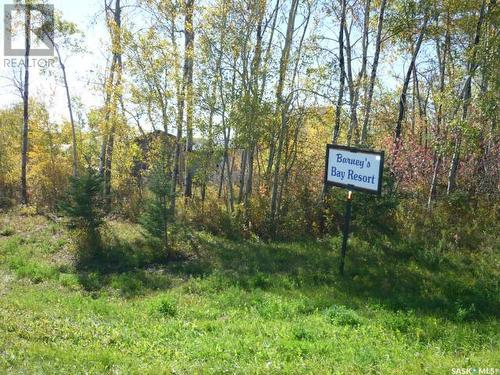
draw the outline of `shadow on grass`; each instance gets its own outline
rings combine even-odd
[[[284,293],[288,290],[297,290],[322,299],[318,304],[325,305],[325,298],[353,307],[363,306],[367,303],[381,304],[393,310],[413,310],[436,315],[455,320],[475,320],[497,316],[500,306],[493,270],[479,274],[472,271],[473,266],[463,261],[448,261],[445,255],[430,257],[415,244],[410,244],[402,239],[392,239],[373,244],[355,239],[350,242],[346,262],[346,275],[340,278],[338,271],[340,238],[335,238],[330,241],[311,241],[287,243],[266,243],[251,241],[231,241],[210,236],[195,235],[195,247],[199,250],[197,256],[168,262],[156,250],[155,244],[144,240],[124,241],[114,236],[108,240],[109,244],[102,257],[79,268],[79,281],[86,290],[95,291],[105,288],[118,289],[123,296],[132,296],[155,290],[164,290],[172,287],[172,277],[185,279],[214,277],[218,279],[220,289],[235,286],[248,291],[256,289],[267,290],[277,293]]]
[[[117,289],[123,297],[132,297],[143,294],[149,291],[170,289],[172,283],[171,278],[162,271],[166,263],[166,255],[158,252],[156,242],[139,239],[131,241],[122,240],[113,234],[107,236],[105,243],[96,255],[91,257],[81,258],[77,263],[76,268],[79,282],[86,291],[96,292],[108,288]]]
[[[474,267],[470,262],[470,258],[465,257],[465,261],[458,259],[454,262],[445,259],[441,260],[429,259],[426,250],[416,247],[409,249],[408,245],[401,247],[394,243],[387,245],[379,245],[378,250],[375,246],[364,249],[354,248],[349,255],[349,275],[343,281],[344,286],[351,294],[361,298],[375,299],[394,310],[411,310],[422,311],[439,315],[454,320],[478,320],[490,317],[498,317],[500,302],[493,269],[481,274],[474,272]],[[453,257],[453,254],[440,254],[441,257]]]
[[[369,303],[381,304],[393,310],[414,310],[437,315],[454,320],[476,320],[496,316],[500,310],[500,303],[493,271],[478,275],[467,262],[454,262],[429,258],[424,250],[399,240],[372,245],[355,239],[350,242],[346,262],[346,273],[343,278],[338,274],[340,239],[331,241],[311,241],[299,243],[278,243],[234,242],[223,240],[201,240],[200,247],[204,249],[204,255],[198,259],[188,262],[171,265],[170,270],[184,276],[202,276],[215,273],[222,274],[228,284],[249,290],[256,288],[279,291],[284,288],[301,289],[312,292],[323,287],[331,287],[335,293],[335,301],[355,307]]]

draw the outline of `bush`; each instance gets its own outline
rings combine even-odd
[[[137,277],[134,273],[122,273],[124,274],[113,275],[110,279],[110,286],[115,289],[119,290],[121,295],[125,297],[130,297],[138,295],[142,293],[144,285],[141,279]]]
[[[9,263],[10,269],[14,271],[19,278],[26,278],[30,279],[33,283],[38,283],[42,282],[46,280],[53,279],[58,277],[58,271],[52,267],[44,264],[39,263],[26,260],[20,257],[14,257]]]
[[[166,259],[170,258],[168,239],[168,222],[170,221],[171,211],[168,203],[170,195],[171,185],[171,181],[169,173],[167,169],[167,161],[163,151],[152,165],[148,177],[148,187],[151,194],[145,203],[145,209],[140,218],[140,223],[147,232],[161,243],[162,250]]]
[[[361,324],[362,318],[353,310],[341,305],[336,305],[331,307],[325,311],[325,315],[331,323],[344,326],[357,326]]]
[[[177,308],[176,303],[173,299],[169,298],[165,298],[160,301],[157,310],[162,316],[167,317],[174,317],[177,313]]]
[[[101,192],[102,192],[102,179],[90,167],[82,176],[71,178],[70,187],[65,200],[60,207],[63,212],[69,217],[68,227],[72,230],[77,242],[77,250],[80,263],[84,263],[94,260],[102,255],[102,246],[101,241],[100,228],[103,224],[104,215]]]
[[[89,272],[91,273],[86,273],[79,275],[79,281],[85,290],[90,291],[95,291],[99,290],[103,287],[104,283],[104,281],[100,274],[96,272]]]
[[[13,236],[11,235],[15,234],[15,230],[12,228],[10,227],[0,228],[0,236],[8,237],[9,236]]]
[[[189,221],[195,224],[197,229],[204,230],[216,235],[221,235],[231,239],[240,239],[245,233],[245,226],[243,218],[243,211],[241,205],[235,205],[235,211],[232,213],[228,211],[226,206],[214,200],[208,200],[201,209],[193,204],[190,208],[189,206],[188,217]]]
[[[78,278],[75,274],[67,273],[60,273],[59,276],[59,282],[64,286],[68,288],[73,290],[77,290],[80,286],[80,284]]]

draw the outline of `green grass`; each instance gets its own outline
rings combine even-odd
[[[110,222],[107,237],[112,258],[128,258],[114,268],[78,270],[74,268],[70,242],[63,227],[38,216],[25,217],[3,213],[0,217],[0,227],[15,228],[0,237],[0,373],[29,374],[127,373],[138,374],[305,373],[316,374],[345,373],[447,374],[457,367],[500,367],[499,333],[498,252],[491,249],[480,254],[453,253],[441,254],[444,259],[436,261],[431,249],[415,249],[407,243],[384,239],[375,245],[354,239],[350,242],[345,278],[337,276],[339,239],[298,243],[265,243],[254,241],[230,241],[203,233],[193,233],[194,249],[185,260],[165,266],[154,265],[154,252],[135,225]]]

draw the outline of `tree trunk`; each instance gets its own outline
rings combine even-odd
[[[476,51],[475,47],[479,44],[482,24],[484,19],[486,0],[483,0],[481,7],[476,29],[475,37],[472,46],[473,52],[470,63],[468,65],[468,75],[462,91],[462,122],[466,122],[472,91],[472,81],[477,65],[475,60],[476,56]],[[447,192],[448,195],[454,191],[456,187],[456,179],[458,171],[460,156],[460,150],[462,138],[461,129],[457,127],[456,132],[452,158],[448,177]]]
[[[381,41],[385,8],[387,0],[382,0],[380,5],[375,48],[375,52],[373,62],[370,78],[364,116],[363,123],[361,138],[361,143],[364,144],[366,143],[368,132],[369,120],[371,112],[371,107],[376,76],[378,66],[381,47]]]
[[[369,17],[371,1],[369,0],[365,0],[364,21],[362,43],[362,59],[361,68],[359,72],[357,81],[354,88],[353,100],[351,103],[351,127],[349,132],[349,136],[354,132],[355,145],[359,144],[359,136],[358,117],[357,115],[359,99],[361,87],[365,87],[368,47]],[[351,50],[350,35],[346,31],[346,38],[348,50],[348,66],[350,73],[351,80],[352,80],[351,63],[352,59]]]
[[[74,120],[71,99],[65,66],[62,60],[61,55],[59,49],[51,35],[45,31],[44,33],[54,47],[57,54],[58,60],[63,76],[63,81],[64,83],[67,102],[72,132],[72,145],[73,167],[73,177],[77,177],[78,173],[78,163],[77,150],[76,133]]]
[[[176,193],[180,170],[180,157],[182,145],[182,134],[185,99],[185,92],[184,79],[181,83],[178,60],[174,64],[174,68],[176,80],[176,139],[174,155],[174,166],[171,184],[170,199],[170,208],[172,216],[175,217],[176,203]],[[175,36],[175,24],[172,18],[171,23],[170,37],[172,45],[174,49],[174,53],[176,60],[178,55],[177,50],[177,44]]]
[[[246,169],[247,161],[247,150],[243,149],[241,154],[240,167],[239,187],[238,198],[238,204],[242,203],[243,199],[245,180]]]
[[[113,104],[111,121],[112,123],[109,136],[106,150],[105,163],[104,186],[104,191],[105,205],[107,211],[111,210],[111,189],[112,167],[112,162],[114,146],[115,135],[116,127],[116,121],[117,105],[116,100]],[[117,75],[116,90],[121,90],[121,72],[122,66],[121,57],[122,56],[118,55],[118,69],[119,71]]]
[[[354,132],[355,143],[358,143],[357,138],[358,125],[357,114],[357,105],[356,92],[352,71],[352,54],[351,47],[349,31],[344,23],[345,40],[346,54],[347,62],[346,60],[347,70],[347,78],[349,91],[350,107],[350,123],[347,134],[347,145],[350,146],[352,141],[353,134]]]
[[[225,168],[226,159],[224,156],[223,158],[221,170],[219,182],[218,194],[218,198],[220,199],[222,195],[222,190],[224,178],[224,174]]]
[[[434,164],[433,173],[430,189],[428,198],[427,207],[430,208],[432,204],[432,200],[435,199],[437,182],[439,177],[439,171],[441,164],[441,155],[438,154],[436,160]]]
[[[253,172],[254,154],[255,146],[253,145],[249,148],[248,153],[248,166],[247,179],[245,187],[244,203],[246,207],[248,204],[249,199],[252,193],[253,183]]]
[[[229,160],[229,156],[227,152],[226,154],[226,168],[227,180],[226,178],[227,183],[228,197],[228,201],[230,212],[234,212],[234,194],[232,180],[232,173],[234,165],[234,160],[235,160],[234,156],[232,159],[232,163],[230,165]]]
[[[411,106],[412,104],[411,123],[411,131],[412,137],[415,133],[416,117],[416,71],[415,66],[413,70],[412,87],[412,99]]]
[[[428,18],[428,13],[426,12],[421,30],[414,49],[411,60],[410,65],[408,68],[404,82],[399,102],[399,110],[397,122],[395,129],[394,143],[397,150],[400,144],[402,126],[402,122],[404,118],[406,106],[407,92],[408,87],[412,72],[413,72],[417,57],[427,28]]]
[[[263,33],[262,26],[266,2],[258,10],[259,16],[256,31],[256,40],[254,54],[251,65],[250,89],[251,103],[251,112],[249,116],[247,115],[248,122],[247,127],[250,131],[250,140],[247,150],[248,170],[244,193],[244,200],[245,210],[247,213],[249,199],[252,193],[253,183],[253,173],[254,151],[258,136],[252,129],[256,127],[256,121],[260,121],[258,114],[260,107],[261,100],[259,86],[259,76],[262,59],[262,47]]]
[[[370,10],[371,4],[371,0],[365,0],[364,19],[362,45],[362,65],[359,73],[357,93],[358,97],[359,97],[360,88],[362,87],[366,90],[366,72],[367,68],[368,48],[369,24]]]
[[[226,166],[226,175],[227,175],[226,179],[227,183],[228,199],[228,207],[230,212],[234,212],[234,196],[232,180],[232,172],[230,167],[229,158],[228,142],[229,134],[227,137],[225,134],[224,151],[224,159],[225,161],[224,165]]]
[[[114,24],[108,24],[111,38],[113,58],[111,68],[109,84],[107,95],[108,102],[105,109],[105,123],[111,122],[111,126],[106,140],[103,140],[103,144],[101,150],[101,166],[105,167],[99,171],[104,175],[104,190],[103,195],[105,202],[105,207],[108,212],[111,208],[111,181],[112,157],[114,146],[114,135],[116,128],[116,115],[118,102],[122,103],[121,94],[121,79],[123,67],[121,53],[121,7],[120,0],[115,0],[115,6],[114,10],[107,8],[106,11],[110,11],[113,15]],[[113,82],[116,74],[116,82]]]
[[[439,79],[439,91],[441,96],[436,116],[436,125],[435,134],[439,148],[440,138],[440,133],[443,119],[442,108],[442,104],[445,87],[446,61],[447,54],[450,47],[451,41],[449,33],[450,16],[448,11],[446,22],[446,30],[444,40],[444,45],[442,55],[440,51],[440,45],[439,38],[436,42],[436,52],[438,59],[440,76]],[[437,185],[439,178],[439,172],[442,162],[441,150],[436,150],[433,157],[434,163],[433,170],[433,174],[429,191],[427,206],[430,210],[432,206],[432,201],[436,199],[437,193]]]
[[[31,11],[30,4],[25,4],[25,46],[24,65],[25,73],[24,78],[23,101],[23,121],[22,144],[21,176],[21,204],[28,204],[27,185],[27,163],[29,122],[29,61],[31,42],[30,34],[31,32]]]
[[[263,70],[262,79],[259,96],[259,100],[262,100],[266,86],[267,81],[268,65],[272,52],[273,41],[274,35],[276,28],[277,19],[278,17],[280,0],[276,0],[276,3],[273,12],[273,20],[271,28],[271,32],[267,46],[263,64],[264,69]]]
[[[176,188],[179,177],[180,167],[180,158],[182,143],[182,127],[184,108],[184,100],[182,92],[178,92],[177,95],[177,126],[176,141],[174,159],[174,167],[171,186],[170,203],[171,212],[175,217],[176,199]]]
[[[112,91],[117,63],[116,56],[113,56],[111,65],[110,70],[110,76],[106,80],[104,84],[105,98],[105,102],[104,106],[105,114],[104,122],[106,127],[103,132],[102,139],[99,162],[99,175],[104,179],[105,162],[107,145],[109,133],[110,105],[112,95]]]
[[[63,73],[63,78],[65,89],[68,108],[70,118],[72,133],[72,145],[73,167],[73,177],[77,177],[78,173],[78,161],[77,150],[76,133],[74,120],[71,99],[67,77],[66,73],[65,66],[62,61],[60,53],[58,47],[53,43],[54,46],[57,53],[58,59],[62,73]]]
[[[185,7],[186,7],[185,22],[184,27],[185,45],[184,77],[186,84],[186,129],[187,135],[186,140],[185,177],[184,196],[188,198],[192,197],[192,189],[193,167],[192,161],[193,143],[193,71],[194,49],[194,39],[193,16],[194,0],[186,0]]]
[[[340,133],[340,126],[343,96],[344,92],[346,73],[345,73],[344,50],[344,27],[346,15],[346,0],[341,0],[341,15],[339,31],[339,59],[340,75],[339,90],[335,113],[335,121],[333,139],[333,144],[337,144]]]
[[[278,188],[280,171],[281,157],[283,149],[284,139],[287,132],[287,122],[286,113],[288,109],[283,96],[283,92],[288,64],[294,29],[295,20],[298,7],[298,0],[292,0],[287,25],[287,31],[284,45],[280,61],[279,77],[276,95],[276,102],[278,113],[281,119],[280,130],[273,177],[271,201],[271,218],[272,232],[274,232],[277,209]]]
[[[234,196],[232,180],[232,168],[229,162],[229,143],[231,135],[231,128],[226,123],[226,104],[223,87],[224,86],[222,70],[222,65],[220,65],[218,73],[219,75],[219,90],[221,102],[221,115],[223,128],[224,146],[224,164],[226,168],[226,175],[228,198],[228,208],[230,212],[234,212]],[[233,71],[233,75],[231,83],[231,89],[232,93],[231,97],[235,96],[234,95],[236,76],[236,71]],[[223,39],[223,34],[221,34],[221,42]],[[222,49],[222,42],[221,47]],[[233,160],[234,163],[234,157]]]
[[[266,49],[266,53],[264,59],[264,68],[261,85],[259,97],[259,101],[261,101],[264,95],[265,88],[266,88],[268,68],[268,64],[272,54],[272,50],[274,34],[275,33],[279,9],[280,0],[276,0],[275,9],[274,7],[273,14],[274,14],[269,41]],[[269,179],[271,174],[272,167],[274,159],[274,147],[275,130],[273,125],[271,132],[271,139],[269,143],[269,154],[268,158],[267,167],[265,171],[266,183],[269,183]]]

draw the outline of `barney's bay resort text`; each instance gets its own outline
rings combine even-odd
[[[347,171],[340,170],[337,166],[332,166],[330,170],[331,176],[335,176],[339,178],[343,181],[347,178],[347,180],[363,182],[371,184],[375,184],[375,174],[371,173],[367,175],[357,172],[352,169],[348,169]],[[346,157],[341,153],[337,153],[335,156],[335,160],[337,164],[343,164],[347,166],[355,166],[362,170],[366,166],[368,171],[370,171],[370,162],[367,158],[361,159],[357,159]]]

